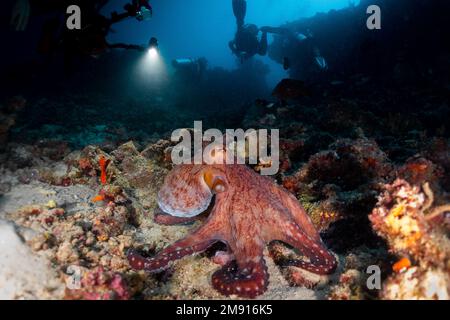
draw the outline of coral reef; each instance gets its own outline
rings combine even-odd
[[[81,277],[79,285],[80,289],[66,289],[65,298],[71,300],[128,300],[130,297],[130,292],[126,282],[119,273],[105,272],[103,268],[100,267],[93,270],[85,270]]]
[[[246,240],[241,248],[260,248],[259,257],[272,257],[275,264],[267,258],[267,267],[260,272],[270,274],[272,282],[250,275],[250,282],[256,279],[265,281],[260,291],[254,290],[244,296],[255,296],[267,289],[262,298],[310,297],[312,293],[333,299],[412,298],[448,298],[448,213],[448,140],[441,138],[419,140],[414,146],[401,140],[409,137],[394,136],[388,140],[366,138],[364,132],[383,137],[382,133],[374,131],[369,120],[361,112],[359,122],[338,129],[336,125],[355,114],[355,106],[341,105],[339,111],[319,112],[316,107],[304,107],[303,112],[293,121],[296,105],[287,105],[275,118],[274,125],[284,127],[280,144],[282,166],[276,180],[297,197],[282,196],[296,205],[302,203],[315,228],[320,231],[326,245],[339,254],[340,266],[334,276],[326,277],[307,271],[298,264],[310,253],[308,247],[301,247],[299,252],[278,242],[271,243],[266,251]],[[1,216],[30,231],[25,243],[39,256],[53,263],[53,271],[58,274],[55,286],[60,288],[70,276],[67,270],[71,265],[82,269],[81,288],[73,290],[47,292],[48,297],[74,299],[106,299],[143,298],[148,299],[215,298],[223,297],[219,292],[238,298],[236,283],[228,277],[237,276],[242,285],[242,267],[234,262],[236,251],[223,246],[215,246],[201,254],[183,259],[166,270],[153,274],[133,271],[127,258],[128,248],[137,248],[149,258],[178,239],[191,236],[192,230],[208,223],[211,208],[204,214],[191,218],[175,217],[158,212],[157,195],[171,166],[168,156],[173,145],[169,140],[159,140],[143,147],[138,143],[128,142],[107,151],[95,145],[72,151],[66,143],[58,141],[41,141],[33,145],[8,143],[2,156],[2,175],[0,183],[4,200],[0,205]],[[366,285],[368,264],[381,266],[383,278],[383,292],[369,290]],[[317,123],[307,123],[303,117],[309,113],[320,114],[320,132],[316,128]],[[214,290],[208,280],[212,273],[220,281],[230,280],[223,289],[211,282],[219,291]],[[245,173],[257,180],[251,185],[257,185],[260,177],[245,167]],[[248,190],[253,195],[237,199],[258,198],[254,187]],[[267,181],[267,185],[279,190],[274,181]],[[252,223],[255,232],[265,225]],[[219,220],[226,223],[233,221],[230,217]],[[102,159],[109,164],[102,167]],[[217,263],[223,268],[217,271]]]
[[[364,138],[354,140],[341,139],[330,145],[330,150],[320,152],[311,156],[307,163],[291,175],[284,176],[282,183],[285,187],[296,195],[305,206],[314,223],[321,231],[326,233],[325,237],[335,250],[342,252],[355,246],[359,246],[369,242],[375,241],[371,235],[366,213],[370,212],[381,186],[391,178],[393,166],[375,142]],[[354,234],[350,229],[357,224],[359,228],[366,228],[368,232],[363,237],[363,233]],[[341,236],[346,233],[346,237]]]
[[[385,282],[381,297],[388,299],[449,299],[450,290],[450,241],[444,232],[436,225],[432,223],[433,218],[448,211],[450,207],[433,208],[433,200],[429,186],[420,187],[416,185],[412,185],[403,179],[398,179],[391,184],[387,185],[370,217],[375,231],[387,241],[391,252],[402,258],[393,267],[394,274]],[[431,217],[426,214],[432,212],[436,213],[431,213]]]
[[[116,150],[117,157],[112,156],[95,147],[89,147],[80,152],[71,152],[57,162],[49,157],[36,156],[35,150],[30,147],[30,160],[25,165],[25,169],[17,169],[15,165],[9,167],[14,170],[24,170],[24,175],[30,172],[35,172],[34,177],[25,182],[29,190],[23,189],[23,181],[11,180],[6,196],[14,193],[13,199],[17,199],[13,205],[0,208],[1,216],[14,221],[22,228],[33,230],[32,235],[26,242],[37,254],[55,263],[56,271],[60,273],[62,278],[67,278],[66,269],[72,265],[83,269],[83,276],[80,289],[75,291],[66,291],[66,298],[99,299],[123,299],[130,298],[133,291],[128,289],[128,282],[135,287],[144,280],[133,281],[133,276],[127,276],[126,272],[129,268],[124,250],[131,246],[130,227],[140,219],[139,215],[144,213],[143,204],[135,205],[132,200],[140,196],[147,198],[144,204],[152,200],[147,197],[149,191],[147,186],[162,178],[163,169],[151,168],[152,161],[144,158],[133,148],[133,144],[127,144]],[[135,167],[123,166],[124,161],[146,164],[139,173],[140,177],[136,176]],[[106,167],[103,176],[107,179],[102,182],[101,158],[112,160],[112,164]],[[60,147],[60,143],[48,144],[48,154],[54,154]],[[7,171],[3,178],[10,176],[11,172]],[[134,198],[129,197],[128,191],[132,191]],[[9,156],[7,163],[15,160]],[[92,201],[100,196],[101,200]],[[20,203],[30,203],[21,206]],[[145,181],[146,177],[152,181]],[[140,184],[141,188],[135,187]],[[61,168],[57,170],[51,168]]]
[[[246,127],[260,128],[267,118],[274,128],[280,128],[280,171],[275,177],[275,181],[294,195],[293,201],[302,205],[327,246],[337,254],[340,266],[332,277],[321,276],[294,265],[290,261],[304,261],[303,253],[278,242],[271,243],[263,253],[271,279],[262,299],[318,298],[344,299],[405,298],[445,298],[448,281],[448,240],[449,144],[442,120],[448,112],[444,105],[440,115],[431,122],[440,130],[428,129],[428,108],[417,108],[416,114],[406,114],[394,109],[388,118],[377,104],[400,99],[414,105],[426,105],[427,90],[414,96],[414,101],[408,100],[410,91],[398,92],[386,89],[381,102],[372,96],[355,95],[354,87],[351,98],[335,97],[332,87],[324,87],[318,103],[307,100],[291,105],[253,105],[244,121]],[[25,243],[41,258],[51,262],[57,288],[70,276],[67,271],[70,266],[80,267],[84,275],[92,274],[92,281],[84,281],[79,291],[45,291],[45,297],[80,299],[142,298],[146,299],[209,298],[224,298],[209,282],[210,275],[217,271],[217,264],[228,267],[233,275],[241,276],[225,246],[215,245],[201,254],[184,258],[163,271],[155,274],[133,271],[127,259],[128,248],[138,248],[143,255],[151,257],[172,243],[189,235],[208,221],[210,211],[191,219],[169,216],[158,211],[157,195],[171,167],[170,153],[174,143],[157,134],[153,137],[117,144],[126,134],[113,142],[87,146],[81,149],[66,141],[37,139],[33,144],[24,144],[13,129],[12,140],[3,146],[0,171],[0,218],[11,220],[19,227],[30,231]],[[379,265],[382,271],[383,291],[369,290],[366,285],[368,265]],[[396,216],[390,214],[400,202],[406,207]],[[407,228],[420,230],[421,237],[404,233]],[[15,296],[26,296],[18,286]],[[261,163],[251,168],[257,171],[266,164]],[[400,190],[409,195],[404,199]]]
[[[390,258],[383,249],[370,249],[364,246],[362,246],[349,251],[346,255],[342,264],[342,270],[336,283],[332,284],[330,291],[328,295],[328,299],[339,300],[351,300],[374,299],[378,298],[379,290],[367,287],[367,282],[371,273],[367,273],[368,266],[376,266],[380,267],[382,279],[380,279],[380,284],[386,277],[385,275],[390,272],[390,266],[389,262]]]

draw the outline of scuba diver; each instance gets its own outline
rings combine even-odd
[[[11,26],[17,31],[24,31],[27,27],[31,14],[46,14],[53,11],[65,12],[66,8],[70,5],[75,4],[83,8],[83,12],[90,12],[94,11],[98,13],[110,0],[28,0],[16,0],[11,16]],[[124,6],[125,12],[120,14],[113,12],[111,19],[114,22],[118,22],[129,17],[133,17],[140,21],[147,20],[153,16],[153,10],[148,0],[133,0]]]
[[[44,23],[41,38],[38,45],[38,51],[45,56],[51,56],[59,48],[63,48],[65,65],[66,69],[70,69],[74,59],[83,56],[90,56],[95,57],[109,49],[119,48],[143,51],[147,48],[142,46],[125,44],[111,44],[107,42],[106,38],[113,24],[117,23],[127,18],[132,17],[139,21],[148,20],[152,15],[152,8],[147,0],[133,0],[124,6],[124,12],[119,14],[114,11],[109,19],[99,12],[109,0],[17,0],[12,12],[11,23],[12,27],[18,31],[25,30],[29,20],[31,13],[37,15],[56,13]],[[82,26],[81,30],[68,30],[65,26],[65,22],[62,18],[66,13],[66,8],[73,4],[78,4],[82,10]],[[155,46],[154,42],[151,46]]]
[[[307,75],[320,76],[323,72],[328,70],[328,64],[318,47],[317,41],[312,32],[308,29],[304,32],[295,31],[285,28],[280,28],[278,33],[279,37],[275,41],[279,41],[280,45],[272,46],[269,51],[269,56],[282,64],[285,70],[290,70],[290,74],[297,79],[304,79]]]
[[[121,14],[116,13],[118,12],[113,12],[111,19],[116,22],[120,21],[129,17],[134,17],[137,21],[142,21],[150,19],[153,15],[153,10],[151,6],[147,0],[132,0],[132,2],[128,3],[124,6],[125,12]]]
[[[110,19],[96,12],[90,17],[85,19],[82,30],[65,30],[63,37],[62,36],[67,64],[69,68],[72,60],[78,56],[87,56],[96,57],[110,49],[119,49],[144,51],[150,48],[158,48],[158,42],[156,38],[152,37],[149,42],[148,46],[144,46],[124,43],[109,43],[106,38],[111,29],[112,25],[130,17],[134,18],[140,22],[149,19],[152,14],[152,10],[147,0],[133,0],[132,2],[125,5],[123,13],[112,12]]]
[[[296,52],[302,52],[302,55],[308,57],[305,57],[307,63],[309,64],[311,60],[312,60],[315,67],[322,71],[328,70],[328,65],[325,58],[322,55],[319,49],[315,43],[315,39],[311,31],[308,28],[305,33],[301,33],[297,32],[287,31],[287,44],[293,47]],[[287,57],[283,57],[283,63],[284,69],[287,70],[291,67],[291,59]],[[298,60],[299,55],[295,55],[293,59]]]
[[[254,24],[245,24],[245,20],[247,8],[247,0],[232,0],[232,5],[237,24],[237,31],[233,40],[229,42],[229,46],[233,54],[239,58],[243,62],[251,58],[257,54],[263,56],[267,54],[268,44],[267,33],[277,33],[282,30],[278,28],[264,27],[260,29]],[[258,37],[261,31],[261,38]]]
[[[115,44],[111,44],[107,42],[106,38],[111,29],[112,25],[130,17],[134,17],[139,21],[143,21],[149,19],[152,15],[152,9],[147,0],[132,0],[132,2],[125,5],[123,13],[112,12],[110,19],[95,11],[90,17],[84,19],[82,30],[66,30],[66,36],[62,38],[66,41],[70,38],[71,45],[81,53],[89,55],[95,56],[109,49],[119,48],[143,51],[145,47],[137,45],[119,43]]]
[[[172,65],[175,70],[176,76],[184,81],[194,81],[196,82],[204,80],[205,78],[208,66],[208,62],[206,58],[201,57],[196,59],[187,58],[181,59],[176,59],[172,61]]]

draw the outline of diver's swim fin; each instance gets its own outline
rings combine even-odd
[[[232,0],[233,11],[236,18],[237,23],[238,27],[239,28],[243,26],[245,22],[246,12],[247,8],[247,4],[246,0]]]

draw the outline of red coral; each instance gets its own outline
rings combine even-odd
[[[407,160],[406,164],[398,170],[398,176],[406,180],[410,183],[414,185],[421,185],[427,182],[433,184],[437,183],[439,178],[443,176],[443,169],[432,162],[424,158],[412,158]]]
[[[88,158],[80,158],[78,161],[78,167],[84,172],[90,172],[93,168],[92,164]]]
[[[103,268],[99,267],[84,274],[81,280],[81,288],[74,290],[66,289],[66,299],[77,300],[126,300],[130,299],[130,292],[127,284],[121,273],[105,272]]]

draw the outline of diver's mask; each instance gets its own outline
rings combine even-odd
[[[136,14],[136,19],[139,21],[143,21],[150,20],[152,17],[152,11],[143,6],[142,6]]]

